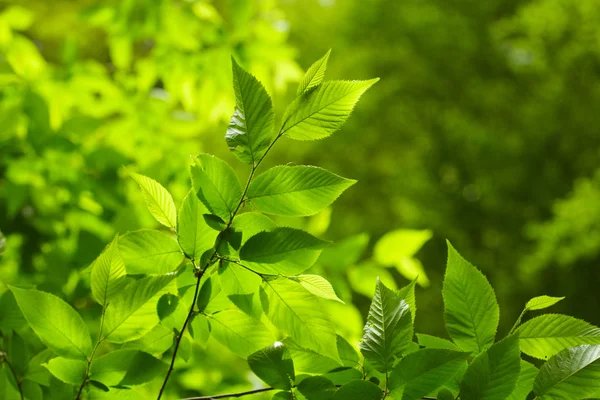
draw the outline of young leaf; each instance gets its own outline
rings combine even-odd
[[[416,317],[416,302],[415,287],[419,277],[416,277],[407,285],[397,290],[397,294],[399,298],[405,300],[409,306],[410,311],[413,325]]]
[[[534,381],[534,392],[541,400],[578,400],[592,397],[596,398],[600,393],[600,345],[594,345],[584,344],[576,347],[565,349],[556,354],[541,367]]]
[[[461,349],[450,341],[445,339],[425,334],[421,334],[417,333],[416,335],[418,340],[419,345],[426,348],[447,349],[457,351]]]
[[[99,381],[108,386],[127,386],[140,385],[149,382],[157,376],[165,373],[167,369],[167,365],[163,362],[142,351],[129,349],[124,349],[111,352],[95,360],[92,365],[90,378]]]
[[[219,232],[212,227],[207,222],[207,218],[210,218],[209,211],[191,190],[184,199],[179,215],[177,229],[178,241],[181,248],[188,257],[199,262],[203,253],[213,247]]]
[[[272,345],[256,352],[248,357],[248,363],[251,370],[262,380],[269,386],[279,389],[290,390],[295,379],[294,367],[292,359],[284,344],[280,342],[277,342]]]
[[[104,337],[114,343],[122,343],[140,338],[153,329],[159,322],[157,311],[157,302],[164,293],[177,293],[175,282],[175,274],[162,276],[149,276],[129,284],[115,297],[106,311],[104,325]]]
[[[520,367],[520,355],[518,335],[512,335],[493,345],[488,349],[476,357],[469,366],[465,374],[461,383],[461,399],[468,400],[505,400],[514,390],[519,377]]]
[[[332,398],[332,400],[380,400],[383,394],[380,388],[372,382],[360,380],[353,380],[343,385]]]
[[[337,301],[343,304],[343,302],[336,294],[333,288],[329,282],[324,278],[318,275],[305,274],[294,277],[292,279],[298,282],[306,289],[313,294],[319,297],[329,300]]]
[[[121,235],[118,240],[119,248],[121,254],[128,274],[145,274],[160,275],[174,271],[182,262],[183,256],[177,242],[172,235],[164,232],[153,230],[139,230]]]
[[[171,195],[169,193],[164,187],[154,180],[146,176],[135,173],[131,173],[132,178],[136,181],[142,190],[149,210],[150,212],[158,222],[172,229],[175,229],[176,223],[176,208]]]
[[[226,310],[209,316],[211,332],[215,339],[228,348],[234,353],[244,358],[257,351],[272,344],[275,340],[271,332],[260,322],[237,310]]]
[[[272,323],[285,334],[289,335],[301,346],[336,360],[340,360],[337,350],[335,328],[318,299],[299,284],[288,279],[278,279],[264,283],[264,291],[261,291],[261,298],[265,312]]]
[[[545,296],[540,296],[533,298],[526,303],[525,309],[533,311],[534,310],[539,310],[547,308],[552,306],[565,298],[566,297],[554,297],[543,295]]]
[[[338,389],[332,381],[323,376],[311,376],[302,380],[297,386],[297,390],[308,400],[328,400],[333,397]]]
[[[537,368],[533,365],[521,359],[520,365],[521,365],[519,377],[515,389],[507,399],[508,400],[526,400],[529,394],[532,392],[534,380],[538,372]]]
[[[446,272],[443,285],[444,311],[446,327],[451,338],[462,350],[479,353],[493,344],[499,320],[499,309],[493,289],[483,274],[462,257],[448,241],[448,259]]]
[[[208,209],[211,213],[216,215],[227,221],[232,215],[240,201],[242,196],[242,189],[238,179],[233,169],[224,161],[216,157],[206,154],[201,154],[194,158],[194,163],[190,168],[193,190],[201,201]]]
[[[545,314],[532,319],[528,321],[519,327],[518,331],[520,339],[521,351],[530,356],[545,360],[564,349],[582,344],[600,344],[600,328],[583,321],[570,316],[557,314]]]
[[[303,94],[320,85],[324,78],[327,66],[328,61],[331,51],[330,49],[324,56],[311,65],[300,82],[297,91],[297,96],[301,96]]]
[[[307,216],[315,214],[331,204],[348,188],[357,181],[344,178],[318,167],[310,166],[276,166],[257,176],[248,189],[248,197],[258,210],[265,213],[286,216]]]
[[[61,357],[57,357],[52,359],[44,365],[52,375],[66,383],[74,385],[79,385],[82,383],[85,376],[87,366],[86,361],[69,359]]]
[[[389,387],[392,391],[392,397],[403,400],[418,400],[442,386],[459,372],[466,364],[466,360],[469,353],[460,352],[443,349],[422,349],[407,355],[399,362],[392,372],[389,378]]]
[[[85,359],[90,355],[92,348],[91,337],[87,326],[79,314],[69,305],[58,297],[48,293],[36,290],[26,290],[9,286],[15,297],[18,305],[30,326],[44,344],[62,357],[76,359]]]
[[[250,164],[255,164],[261,160],[276,135],[274,128],[274,114],[271,100],[267,92],[258,80],[238,65],[232,56],[233,84],[236,102],[234,113],[230,121],[226,136],[226,141],[231,151],[243,162]]]
[[[268,232],[261,232],[250,238],[241,249],[239,255],[244,265],[260,273],[271,274],[298,275],[314,264],[323,248],[327,246],[328,242],[323,241],[301,230],[287,227],[280,227]]]
[[[340,128],[346,121],[362,94],[376,82],[379,78],[366,81],[330,81],[322,84],[313,90],[295,99],[284,114],[281,132],[292,139],[301,140],[317,140],[329,136]]]
[[[411,342],[413,334],[413,327],[408,304],[389,289],[377,278],[375,295],[372,301],[367,318],[367,322],[364,328],[364,333],[360,345],[363,356],[380,372],[391,371],[396,359],[403,354]]]
[[[236,232],[241,232],[242,236],[241,245],[245,244],[249,238],[261,232],[270,231],[277,228],[277,224],[267,216],[257,212],[247,212],[249,213],[240,214],[235,217],[232,224]]]
[[[126,285],[127,281],[125,278],[126,272],[125,265],[118,247],[118,236],[111,243],[100,255],[93,263],[91,267],[91,274],[90,283],[93,297],[102,307],[106,306],[107,302],[111,299]]]

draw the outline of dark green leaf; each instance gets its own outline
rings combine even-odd
[[[293,362],[284,344],[280,342],[276,343],[268,347],[262,349],[252,354],[248,358],[248,363],[251,370],[262,380],[269,386],[279,389],[291,389],[295,379],[295,375]]]

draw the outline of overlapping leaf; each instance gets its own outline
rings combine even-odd
[[[515,388],[507,400],[526,400],[529,394],[532,392],[534,380],[539,370],[533,365],[527,362],[528,361],[521,360],[520,365],[521,365],[519,377]]]
[[[234,310],[227,310],[214,314],[209,317],[211,332],[215,339],[228,348],[234,353],[242,357],[247,357],[253,353],[273,343],[275,339],[270,331],[263,324],[240,311]]]
[[[121,254],[118,247],[118,236],[111,243],[98,257],[91,266],[91,278],[90,283],[93,297],[100,305],[104,306],[125,286],[127,282],[125,278],[126,270]]]
[[[280,342],[276,343],[268,347],[262,349],[254,353],[248,357],[248,364],[253,372],[268,385],[275,388],[287,390],[291,389],[295,378],[294,366],[293,361],[288,352],[284,344]]]
[[[297,91],[297,97],[307,92],[321,84],[324,78],[327,66],[328,61],[331,51],[330,49],[325,55],[310,66],[303,77],[298,86]]]
[[[183,259],[183,255],[176,240],[171,234],[154,230],[140,230],[124,234],[118,238],[119,248],[128,274],[141,274],[158,275],[168,273],[173,271],[179,266]]]
[[[185,197],[179,213],[177,232],[179,244],[187,256],[199,262],[203,253],[214,246],[219,231],[215,229],[207,222],[209,211],[192,191]]]
[[[140,187],[145,198],[149,210],[156,220],[162,224],[173,229],[175,229],[177,217],[176,212],[176,208],[171,195],[164,187],[154,180],[148,177],[135,173],[130,174]]]

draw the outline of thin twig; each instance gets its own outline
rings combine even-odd
[[[269,391],[276,390],[275,388],[261,388],[243,392],[223,394],[217,395],[208,396],[194,397],[183,399],[181,400],[211,400],[229,398],[237,398],[245,396],[250,395],[261,393]]]
[[[87,362],[86,371],[83,381],[79,388],[77,395],[75,399],[78,400],[80,399],[84,388],[88,381],[94,356],[99,346],[105,339],[105,337],[102,337],[104,321],[105,319],[105,311],[108,304],[103,307],[102,311],[100,328],[97,341]]]

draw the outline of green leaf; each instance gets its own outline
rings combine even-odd
[[[165,352],[173,345],[175,336],[173,331],[161,325],[156,325],[153,329],[139,339],[126,343],[122,348],[142,350],[156,357],[160,357]]]
[[[271,332],[260,322],[237,310],[227,310],[209,316],[211,332],[215,339],[228,348],[234,353],[245,358],[259,350],[272,344],[275,340]]]
[[[235,217],[232,224],[236,232],[241,232],[242,236],[241,243],[242,245],[246,243],[248,239],[260,232],[270,231],[278,227],[275,222],[265,215],[255,212],[247,212],[249,213],[240,214]]]
[[[200,261],[202,254],[213,247],[219,232],[210,226],[206,219],[211,217],[208,210],[191,190],[185,197],[181,208],[179,214],[177,229],[178,241],[181,248],[188,257],[196,261]]]
[[[334,400],[380,400],[383,394],[382,390],[372,382],[360,380],[355,380],[343,385],[332,398]]]
[[[297,91],[297,97],[302,95],[321,84],[324,78],[326,70],[329,57],[331,53],[331,48],[324,56],[311,65],[303,77],[298,86]]]
[[[507,399],[508,400],[526,400],[529,394],[532,392],[534,380],[538,372],[537,368],[533,365],[521,359],[520,363],[521,367],[519,377],[515,389]]]
[[[111,352],[95,360],[92,365],[90,378],[99,381],[108,386],[125,386],[140,385],[149,382],[157,376],[164,375],[167,369],[167,364],[142,351],[130,349],[124,349]]]
[[[545,314],[532,319],[521,325],[517,331],[520,338],[521,351],[530,356],[545,360],[564,349],[582,344],[600,344],[600,328],[583,321],[570,316],[557,314]]]
[[[201,154],[194,158],[194,163],[190,168],[193,189],[203,204],[207,207],[211,214],[214,214],[227,221],[233,214],[241,200],[242,194],[242,189],[237,176],[232,168],[224,161],[216,157],[206,154]]]
[[[265,213],[286,216],[309,216],[317,213],[334,202],[346,189],[353,185],[357,181],[344,178],[318,167],[301,165],[303,166],[277,166],[270,169],[256,177],[249,187],[247,196],[255,207],[260,211]]]
[[[199,292],[196,302],[198,312],[204,312],[211,299],[213,298],[213,281],[214,277],[209,277],[211,278],[206,279],[202,285]],[[220,292],[220,286],[219,289]]]
[[[258,275],[236,264],[227,262],[223,262],[218,271],[221,288],[225,293],[227,295],[253,294],[258,292],[262,279]]]
[[[301,346],[336,360],[339,360],[337,349],[335,329],[319,299],[306,290],[303,286],[288,279],[278,279],[272,281],[268,281],[263,284],[264,291],[261,291],[261,298],[265,312],[272,323],[285,334],[289,335]]]
[[[152,330],[159,322],[157,311],[157,303],[164,293],[178,293],[174,279],[176,274],[172,274],[164,276],[149,276],[129,284],[116,296],[106,311],[104,325],[104,333],[103,337],[114,343],[122,343],[140,338]]]
[[[592,397],[596,398],[600,393],[600,345],[594,345],[584,344],[576,347],[565,349],[556,354],[541,367],[534,381],[534,393],[543,400],[578,400]]]
[[[520,367],[520,355],[518,335],[512,335],[495,344],[475,358],[469,366],[465,374],[461,383],[461,399],[468,400],[504,400],[509,397],[515,388],[519,377]]]
[[[142,190],[149,210],[150,212],[158,222],[175,230],[177,215],[176,208],[171,195],[169,193],[164,187],[154,180],[146,176],[135,173],[131,173],[132,178],[136,181]]]
[[[126,268],[118,247],[118,236],[104,250],[93,263],[91,267],[91,274],[90,283],[93,297],[103,307],[128,283],[125,277],[126,273]]]
[[[269,386],[279,389],[287,390],[291,389],[295,378],[294,367],[292,359],[284,344],[280,342],[277,342],[272,345],[254,353],[248,357],[248,363],[251,370],[262,380]]]
[[[86,373],[87,363],[81,360],[76,360],[60,357],[54,358],[44,365],[50,372],[53,375],[57,378],[66,383],[74,385],[80,385],[83,381]]]
[[[499,309],[493,289],[483,274],[462,257],[448,241],[448,259],[446,272],[443,285],[444,311],[446,327],[451,338],[462,350],[479,353],[493,344],[499,320]]]
[[[321,374],[342,367],[342,363],[324,355],[299,345],[295,340],[290,337],[287,337],[283,340],[294,361],[294,365],[296,373]],[[338,340],[338,354],[340,350],[340,343]]]
[[[231,151],[243,162],[250,164],[256,164],[261,160],[275,137],[274,124],[274,114],[271,99],[261,83],[253,76],[238,65],[232,56],[233,85],[236,102],[235,110],[229,124],[226,135],[226,141]]]
[[[410,311],[413,325],[415,320],[417,308],[416,307],[416,301],[415,288],[418,278],[414,278],[409,284],[397,290],[397,294],[399,298],[405,300],[409,306]]]
[[[284,114],[281,132],[292,139],[301,140],[317,140],[329,136],[340,128],[345,123],[362,94],[374,84],[379,79],[374,79],[366,81],[329,81],[295,99]]]
[[[433,233],[429,230],[416,230],[402,229],[389,232],[382,236],[374,247],[374,254],[376,261],[384,265],[393,265],[400,259],[407,257],[413,257],[424,244],[431,239]]]
[[[380,372],[390,371],[396,359],[404,353],[412,341],[413,329],[409,306],[404,300],[400,299],[396,293],[385,286],[381,281],[377,279],[375,294],[370,307],[360,346],[363,356]]]
[[[439,349],[431,348],[429,349],[422,349],[407,355],[403,358],[393,370],[389,378],[389,387],[392,391],[392,397],[396,399],[407,400],[418,400],[430,393],[439,388],[456,375],[466,364],[466,360],[469,353],[460,352],[444,349]]]
[[[294,280],[298,282],[306,289],[313,294],[319,297],[329,300],[337,301],[341,303],[344,303],[336,294],[333,288],[329,282],[324,278],[318,275],[304,274],[306,275],[299,275],[292,278]]]
[[[323,250],[317,262],[334,268],[337,270],[342,270],[358,262],[364,253],[369,241],[369,235],[362,233],[335,242],[330,246]]]
[[[458,351],[460,348],[450,341],[445,339],[425,334],[421,334],[417,333],[416,335],[418,340],[419,345],[427,348],[446,349]]]
[[[544,295],[533,298],[527,302],[525,306],[526,310],[539,310],[544,309],[550,307],[554,305],[566,297],[553,297]]]
[[[439,391],[437,396],[437,400],[455,400],[455,396],[447,389],[443,389]]]
[[[327,246],[328,242],[323,241],[301,230],[287,227],[280,227],[268,232],[261,232],[250,238],[241,249],[239,255],[244,265],[260,273],[278,275],[276,274],[293,275],[300,274],[314,264],[323,248]]]
[[[375,287],[372,283],[379,278],[389,289],[397,290],[397,286],[394,278],[388,270],[380,267],[372,261],[366,261],[347,269],[347,275],[352,289],[357,292],[369,298],[373,298],[375,291]]]
[[[193,339],[194,339],[195,343],[199,344],[202,348],[206,348],[207,343],[210,337],[210,325],[208,320],[205,316],[201,315],[193,315],[190,324],[189,332]]]
[[[297,390],[308,400],[328,400],[333,397],[338,389],[332,381],[323,376],[311,376],[304,379],[297,385]]]
[[[127,233],[119,237],[118,242],[120,251],[128,274],[149,274],[160,275],[174,271],[181,264],[183,257],[178,244],[173,235],[164,232],[153,230],[140,230]]]
[[[86,358],[91,354],[92,346],[90,334],[87,326],[79,314],[69,305],[61,299],[51,294],[36,290],[26,290],[9,286],[27,322],[43,343],[57,354],[63,357],[77,359]]]

